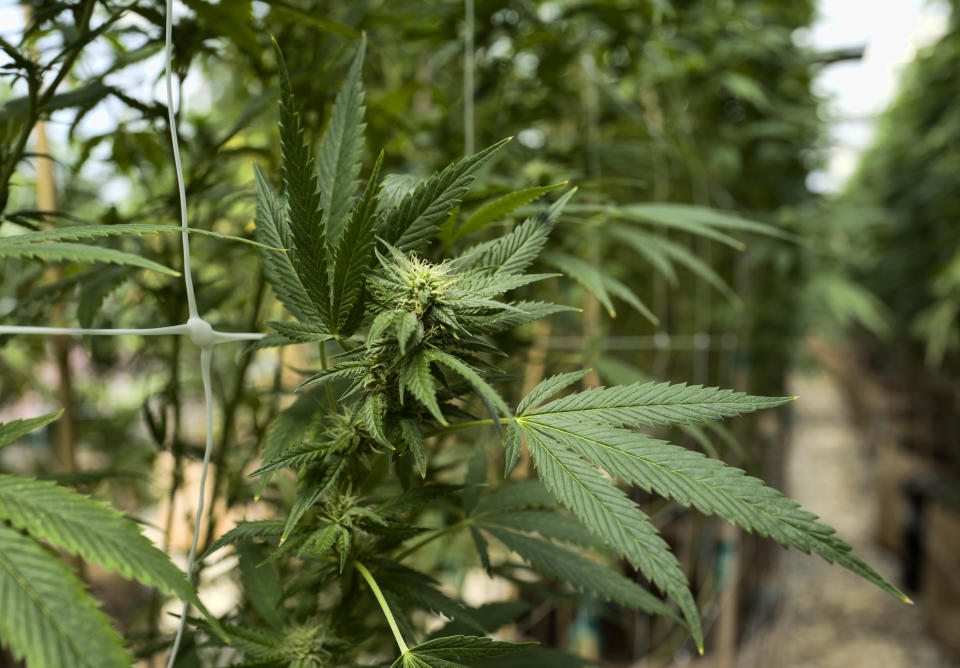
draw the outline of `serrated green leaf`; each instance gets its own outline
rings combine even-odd
[[[282,336],[289,341],[293,343],[321,343],[333,338],[331,334],[326,329],[321,326],[294,322],[268,321],[267,325],[275,330]]]
[[[356,188],[364,142],[364,93],[361,76],[366,46],[366,37],[364,33],[343,85],[336,96],[329,122],[322,139],[317,161],[318,184],[321,192],[320,206],[326,213],[326,235],[329,243],[336,248],[346,223]]]
[[[510,510],[490,513],[474,514],[481,525],[494,524],[508,529],[530,533],[538,533],[544,537],[590,549],[603,549],[605,542],[586,527],[574,516],[552,509],[514,508]]]
[[[541,416],[552,424],[560,424],[565,418],[619,426],[626,424],[633,425],[664,426],[705,422],[779,406],[789,402],[793,398],[753,396],[727,389],[711,388],[695,385],[648,382],[607,388],[601,387],[566,396],[529,410],[525,414]]]
[[[416,250],[424,246],[453,208],[458,205],[474,180],[476,171],[510,139],[505,139],[474,155],[462,159],[423,181],[411,192],[404,196],[398,205],[387,213],[380,235],[384,241],[402,251]]]
[[[698,611],[684,573],[669,547],[640,508],[612,483],[578,456],[540,430],[526,425],[520,417],[516,423],[522,428],[540,479],[560,503],[576,514],[584,524],[594,530],[610,547],[626,558],[658,587],[679,605],[698,647],[702,647],[703,640]]]
[[[497,239],[472,247],[450,263],[451,267],[459,271],[476,268],[485,270],[494,274],[511,275],[521,274],[540,254],[561,212],[576,190],[575,187],[561,196],[558,200],[535,216],[523,222],[508,234]]]
[[[511,531],[485,526],[486,530],[509,549],[520,555],[535,570],[549,577],[561,579],[580,591],[586,591],[634,610],[641,610],[650,614],[669,618],[682,623],[673,611],[661,600],[624,576],[572,551],[538,539]]]
[[[304,323],[319,323],[322,317],[321,313],[309,298],[301,280],[292,263],[292,253],[271,253],[260,249],[259,253],[265,274],[279,300],[292,315]],[[274,192],[272,187],[261,169],[255,164],[254,168],[257,194],[257,205],[255,221],[255,234],[257,239],[265,245],[287,247],[291,242],[291,234],[286,217],[286,204]]]
[[[337,324],[337,333],[341,336],[350,336],[353,332],[347,327],[350,313],[355,309],[362,298],[365,287],[365,276],[373,261],[373,251],[375,247],[376,213],[380,173],[384,154],[381,152],[368,180],[364,193],[354,209],[342,234],[334,258],[334,271],[332,287],[332,307],[331,320]]]
[[[124,668],[133,664],[133,658],[123,649],[123,641],[113,629],[111,622],[85,590],[85,586],[62,561],[26,536],[0,521],[0,636],[2,643],[11,649],[15,660],[26,658],[31,668],[62,668],[67,666],[81,668]]]
[[[424,440],[419,424],[416,420],[408,419],[403,419],[400,421],[401,431],[401,437],[412,455],[422,478],[426,477],[427,467]]]
[[[327,247],[314,164],[309,148],[306,143],[299,113],[296,108],[288,73],[279,46],[274,42],[280,81],[280,130],[283,165],[283,178],[286,192],[288,220],[294,247],[294,266],[308,295],[328,326],[330,326],[330,295],[327,265]]]
[[[430,368],[430,361],[426,353],[420,352],[414,356],[404,368],[401,374],[400,381],[403,387],[407,388],[416,399],[427,408],[436,420],[444,425],[448,424],[441,410],[436,397],[436,388],[434,384]]]
[[[361,410],[361,418],[363,426],[374,440],[378,443],[392,450],[395,448],[386,436],[383,425],[383,420],[386,413],[387,398],[384,394],[378,393],[368,395],[364,400]]]
[[[320,481],[313,481],[308,478],[301,478],[298,485],[296,498],[285,523],[280,539],[280,545],[284,544],[297,526],[304,513],[312,507],[338,482],[346,467],[347,462],[346,458],[339,458],[325,471]]]
[[[401,354],[405,355],[409,346],[415,346],[419,344],[423,336],[423,326],[419,318],[414,313],[406,312],[396,318],[397,340]]]
[[[205,558],[220,549],[228,545],[257,538],[270,539],[280,539],[284,526],[284,522],[280,520],[258,520],[260,521],[241,522],[236,526],[220,537],[207,549],[202,558]]]
[[[431,362],[437,363],[445,366],[466,380],[483,400],[495,421],[499,425],[499,414],[508,417],[512,414],[509,408],[500,396],[475,370],[461,360],[443,351],[432,350],[424,353],[424,357]]]
[[[539,480],[525,480],[517,482],[506,484],[496,488],[482,499],[475,510],[475,514],[492,513],[515,508],[542,508],[555,507],[556,502],[554,497]]]
[[[590,373],[589,368],[579,371],[554,375],[545,379],[536,385],[525,398],[521,400],[517,410],[518,414],[524,414],[528,409],[535,408],[547,399],[555,395],[571,385],[579,381]]]
[[[743,471],[696,452],[635,432],[587,422],[580,422],[563,427],[527,422],[619,479],[674,500],[687,507],[692,506],[707,514],[715,514],[748,530],[773,539],[784,546],[793,546],[806,553],[815,552],[831,563],[836,562],[902,600],[904,595],[852,552],[852,548],[836,536],[834,529],[817,521],[817,517],[760,480],[746,475]]]
[[[501,656],[522,650],[536,645],[536,643],[513,643],[493,640],[485,637],[471,636],[452,636],[429,640],[410,649],[410,653],[443,659],[460,661]]]
[[[7,423],[0,423],[0,449],[14,442],[22,437],[51,423],[58,419],[62,414],[63,410],[36,417],[23,420],[17,420]]]
[[[408,607],[412,606],[421,608],[437,614],[443,615],[451,619],[457,619],[467,624],[475,631],[485,632],[482,625],[474,618],[469,609],[452,599],[437,588],[437,582],[432,578],[420,572],[395,563],[384,562],[382,569],[378,571],[377,581],[384,590],[391,592]]]
[[[512,192],[484,205],[467,218],[451,235],[449,242],[454,243],[464,237],[479,231],[491,223],[501,219],[519,207],[529,203],[551,191],[564,186],[568,183],[566,181],[551,185],[534,187]]]
[[[521,439],[519,430],[512,421],[507,426],[504,438],[505,457],[504,466],[504,479],[508,478],[513,471],[518,461],[521,450]]]
[[[0,258],[31,258],[43,260],[88,263],[103,263],[139,267],[170,276],[180,276],[179,272],[135,254],[108,248],[100,248],[84,244],[68,242],[52,242],[48,243],[24,243],[5,245],[0,243]]]
[[[73,491],[48,482],[0,474],[0,518],[40,540],[45,540],[69,553],[99,564],[106,569],[116,571],[126,577],[160,589],[190,603],[208,614],[184,574],[170,560],[168,556],[156,548],[140,532],[136,524],[108,506]]]
[[[184,228],[173,225],[134,223],[130,224],[74,226],[26,233],[2,238],[0,244],[44,243],[58,241],[74,241],[82,239],[139,236],[161,233],[187,233],[237,242],[276,252],[285,250],[283,245],[272,245],[238,236],[208,230],[193,228]]]
[[[514,302],[509,310],[504,310],[488,315],[473,315],[467,314],[459,317],[469,331],[485,334],[493,334],[512,329],[519,326],[557,313],[575,311],[579,310],[572,307],[542,302],[523,301]]]
[[[270,461],[274,459],[285,449],[302,438],[310,426],[317,409],[317,401],[314,395],[306,393],[297,397],[296,401],[277,415],[270,424],[264,437],[262,457],[263,461]],[[255,498],[259,499],[271,477],[269,473],[262,476],[258,482],[255,491]]]

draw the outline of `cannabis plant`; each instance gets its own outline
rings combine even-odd
[[[187,579],[124,518],[86,497],[48,482],[0,476],[0,639],[33,666],[126,665],[132,658],[78,579],[44,544],[104,565],[193,604],[203,615],[190,618],[194,631],[181,656],[183,666],[219,645],[236,666],[391,666],[447,668],[464,665],[565,665],[561,654],[488,637],[525,614],[519,601],[471,607],[445,590],[435,548],[470,544],[470,554],[448,550],[444,565],[458,573],[472,565],[537,595],[587,602],[593,597],[683,625],[702,651],[703,635],[697,606],[685,573],[655,523],[625,491],[633,486],[838,563],[902,599],[903,595],[866,564],[828,527],[775,490],[720,461],[658,439],[652,430],[713,421],[784,404],[789,398],[763,398],[723,389],[653,382],[579,390],[586,368],[553,375],[517,398],[503,335],[531,322],[574,309],[531,296],[533,284],[560,278],[540,269],[542,251],[575,189],[545,188],[502,198],[479,216],[455,216],[482,168],[490,168],[506,140],[413,183],[382,176],[382,153],[361,184],[364,132],[363,45],[336,100],[315,160],[279,50],[282,188],[257,169],[256,235],[265,274],[289,317],[269,324],[273,332],[254,347],[318,344],[321,367],[306,374],[297,400],[277,416],[266,434],[255,488],[262,501],[284,510],[276,519],[242,522],[209,546],[204,559],[231,545],[245,596],[236,609],[218,619],[207,613]],[[29,234],[0,246],[1,255],[130,264],[172,273],[139,257],[75,243],[79,238],[159,231],[162,226],[116,227]],[[497,235],[492,224],[550,192],[563,193],[533,216]],[[54,418],[0,426],[0,447]],[[536,468],[536,478],[515,479],[514,467],[525,449]],[[639,572],[647,588],[612,565],[622,559]],[[568,261],[559,265],[573,273],[586,268]],[[62,619],[50,613],[50,601],[63,611]]]
[[[438,256],[434,242],[483,165],[489,164],[505,141],[459,161],[407,188],[383,188],[382,153],[356,197],[363,143],[362,45],[336,102],[314,164],[279,50],[283,184],[279,194],[257,170],[257,234],[262,245],[289,249],[288,254],[261,250],[267,277],[292,319],[269,324],[276,332],[258,345],[319,342],[323,366],[301,384],[302,398],[278,416],[267,437],[258,485],[283,468],[296,473],[296,490],[285,519],[244,522],[216,541],[210,553],[232,543],[238,548],[249,605],[223,628],[249,665],[370,665],[379,661],[409,667],[475,665],[513,651],[555,666],[530,646],[485,637],[515,618],[497,607],[471,608],[445,594],[433,573],[423,570],[425,547],[461,532],[470,536],[477,560],[488,573],[524,584],[528,571],[567,583],[572,589],[684,624],[702,652],[703,638],[699,613],[683,569],[651,521],[623,489],[635,486],[844,566],[901,599],[903,595],[851,551],[832,529],[762,482],[720,461],[652,437],[649,428],[700,423],[782,405],[791,398],[764,398],[722,389],[654,382],[574,391],[587,369],[558,374],[541,382],[513,408],[503,397],[510,389],[496,337],[505,331],[564,310],[565,306],[510,296],[554,275],[532,271],[572,190],[506,233]],[[586,554],[626,559],[652,585],[649,590]],[[502,442],[502,483],[488,482],[486,442]],[[536,480],[508,480],[523,448],[528,449],[537,472]],[[416,610],[449,617],[449,625],[428,634]]]

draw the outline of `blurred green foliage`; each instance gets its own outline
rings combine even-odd
[[[842,203],[860,217],[861,242],[868,248],[869,260],[861,262],[860,276],[865,284],[890,308],[898,357],[904,362],[916,364],[921,354],[932,368],[944,365],[946,374],[958,366],[960,347],[960,193],[955,185],[960,171],[960,111],[955,103],[956,75],[960,62],[960,11],[955,10],[947,33],[934,45],[919,54],[906,73],[900,95],[879,122],[875,144],[864,156],[859,170],[851,182]]]

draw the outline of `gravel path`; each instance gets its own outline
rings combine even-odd
[[[743,649],[735,668],[938,668],[960,666],[960,661],[935,641],[924,628],[922,602],[909,607],[839,567],[791,549],[781,561],[783,588],[776,622],[763,636]],[[842,538],[852,544],[857,553],[887,578],[895,582],[899,565],[894,557],[876,546],[872,538],[874,498],[869,460],[860,437],[849,424],[838,389],[827,375],[797,377],[793,390],[798,396],[794,436],[787,471],[788,494],[836,528]]]

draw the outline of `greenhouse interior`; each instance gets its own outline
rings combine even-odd
[[[960,0],[0,0],[0,668],[590,668],[933,668],[960,666],[960,104]]]

